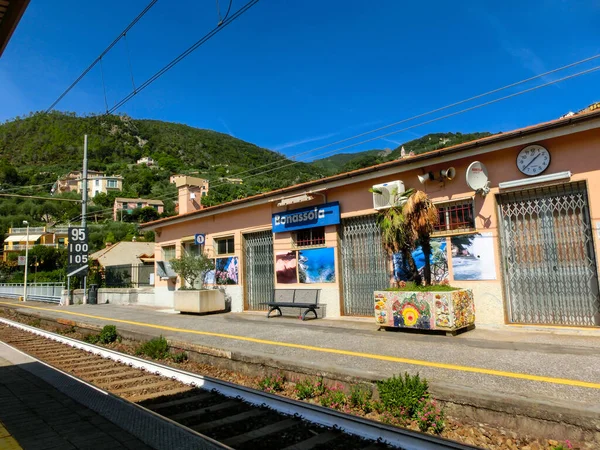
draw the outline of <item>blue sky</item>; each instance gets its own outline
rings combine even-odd
[[[224,132],[290,156],[493,89],[584,58],[600,53],[600,3],[596,1],[529,0],[525,9],[521,1],[416,2],[344,0],[262,1],[119,110],[133,117],[166,120]],[[65,0],[55,2],[32,0],[0,62],[0,121],[46,108],[149,2],[145,0],[129,0],[108,8],[106,2]],[[432,131],[504,131],[556,118],[570,110],[576,111],[600,99],[600,71],[483,108],[356,147],[348,151],[391,147]],[[217,23],[216,7],[213,0],[159,1],[128,35],[134,78],[140,84]],[[125,44],[121,42],[104,58],[103,67],[109,107],[125,96],[132,88]],[[105,104],[98,65],[56,108],[83,113],[103,113]],[[536,82],[544,82],[600,64],[600,59]],[[233,0],[233,11],[242,6],[245,0]],[[219,0],[223,10],[228,0]]]

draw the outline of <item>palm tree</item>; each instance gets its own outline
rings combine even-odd
[[[417,191],[409,195],[402,208],[402,212],[407,227],[413,239],[417,241],[421,246],[424,256],[424,271],[423,273],[426,285],[431,285],[431,245],[430,241],[431,237],[431,233],[435,230],[435,226],[439,220],[437,208],[425,193],[421,191]]]
[[[379,223],[382,235],[382,242],[385,248],[390,255],[400,253],[403,261],[407,264],[413,280],[416,284],[421,284],[421,277],[412,256],[412,250],[414,250],[416,238],[412,229],[409,225],[403,212],[403,208],[407,201],[414,191],[411,189],[399,194],[393,191],[392,195],[395,200],[392,206],[382,211],[379,216]],[[381,193],[376,190],[371,189],[372,192]]]

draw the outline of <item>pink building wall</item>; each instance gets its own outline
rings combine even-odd
[[[448,258],[450,282],[455,285],[473,289],[476,303],[478,323],[496,326],[506,324],[500,242],[498,236],[498,214],[496,196],[500,191],[497,183],[528,178],[516,168],[517,153],[531,141],[504,147],[498,143],[499,150],[473,156],[465,156],[468,152],[439,156],[447,161],[443,162],[432,159],[419,162],[419,167],[411,167],[410,160],[404,165],[397,167],[396,173],[358,182],[348,179],[346,185],[326,190],[327,202],[339,201],[342,218],[375,213],[369,188],[376,184],[402,179],[406,187],[425,191],[434,202],[471,197],[475,194],[466,184],[465,175],[468,165],[477,159],[488,167],[491,190],[487,196],[475,195],[476,231],[492,233],[495,253],[496,279],[487,281],[453,281],[452,258]],[[181,239],[190,238],[196,233],[206,233],[207,251],[212,252],[212,242],[214,238],[233,235],[235,239],[235,251],[240,260],[241,291],[243,296],[244,265],[242,247],[242,235],[249,232],[271,229],[271,214],[286,209],[276,207],[276,201],[264,204],[192,219],[185,223],[161,226],[156,235],[156,259],[162,259],[160,250],[163,245],[175,244],[179,256]],[[547,148],[551,154],[551,164],[545,173],[550,174],[565,171],[572,171],[571,181],[585,181],[587,185],[591,220],[595,230],[593,238],[596,255],[600,254],[598,237],[600,221],[600,134],[597,128],[569,135],[544,139],[534,142]],[[328,302],[328,316],[336,317],[343,313],[341,276],[337,226],[327,226],[326,231],[326,246],[336,250],[336,283],[325,286],[313,285],[309,287],[335,288],[337,292]],[[427,172],[437,172],[450,166],[455,167],[457,174],[455,179],[446,182],[430,181],[423,185],[418,182],[417,175]],[[274,253],[291,249],[291,233],[276,233],[274,237]],[[315,200],[288,208],[295,209],[325,203],[318,195]],[[157,278],[156,284],[158,288],[167,286],[167,282]],[[450,236],[446,242],[450,249]]]

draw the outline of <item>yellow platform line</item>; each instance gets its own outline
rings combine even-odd
[[[22,448],[16,440],[11,435],[5,427],[1,421],[0,423],[0,450],[22,450]]]
[[[585,381],[536,375],[452,364],[399,357],[367,353],[331,348],[268,340],[236,335],[187,329],[105,317],[68,311],[58,311],[54,309],[24,305],[19,304],[17,307],[65,314],[69,315],[125,324],[167,331],[177,332],[228,339],[274,346],[292,348],[324,353],[350,356],[368,359],[391,362],[463,372],[481,374],[524,380],[596,389],[600,389],[600,383],[589,382]],[[1,302],[0,303],[15,307],[15,303]]]

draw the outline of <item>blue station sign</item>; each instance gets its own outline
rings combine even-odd
[[[340,211],[339,202],[332,202],[326,204],[318,205],[300,209],[276,213],[272,215],[272,229],[274,233],[291,231],[329,225],[335,225],[340,223]]]

